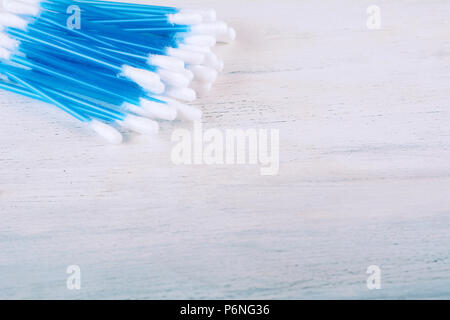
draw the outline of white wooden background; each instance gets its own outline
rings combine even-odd
[[[179,126],[190,128],[190,123],[163,124],[160,136],[153,138],[133,136],[122,146],[109,146],[53,107],[1,91],[0,160],[0,298],[117,299],[158,298],[450,298],[450,105],[450,4],[447,0],[407,1],[377,0],[196,1],[188,2],[216,8],[222,18],[238,29],[238,41],[215,50],[226,62],[226,67],[209,96],[195,103],[204,110],[204,128],[279,128],[281,169],[278,176],[260,176],[257,166],[174,166],[170,160],[171,132]],[[82,274],[82,289],[76,292],[66,289],[66,267],[79,264]],[[382,289],[366,289],[366,268],[374,263],[382,269]],[[374,3],[381,8],[382,30],[368,30],[366,8]],[[180,4],[184,1],[154,2]]]

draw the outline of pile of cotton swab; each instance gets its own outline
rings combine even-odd
[[[199,120],[202,114],[201,110],[187,104],[209,91],[218,74],[223,68],[223,62],[211,50],[218,42],[227,43],[234,40],[236,31],[217,19],[215,10],[185,9],[149,5],[89,0],[3,0],[3,9],[0,13],[0,88],[53,104],[79,120],[89,124],[93,130],[113,144],[122,142],[122,135],[117,126],[143,134],[155,134],[160,129],[157,120],[171,121],[176,119]]]

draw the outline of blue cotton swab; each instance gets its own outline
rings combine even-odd
[[[145,118],[139,117],[92,103],[84,97],[76,97],[71,94],[54,89],[48,86],[54,84],[49,78],[43,78],[42,75],[26,75],[27,71],[11,67],[3,66],[3,73],[9,77],[30,89],[35,88],[39,91],[33,90],[48,102],[55,103],[55,101],[59,103],[58,106],[67,112],[74,111],[66,106],[70,105],[75,109],[80,110],[79,114],[86,114],[91,117],[117,123],[119,125],[130,130],[143,134],[154,134],[158,132],[159,126],[157,122]],[[43,83],[45,80],[46,85],[39,85],[34,78],[37,78],[40,77]]]
[[[198,120],[201,116],[201,111],[192,106],[188,106],[180,103],[176,103],[172,100],[164,101],[160,95],[156,98],[147,95],[138,89],[131,97],[126,95],[134,93],[130,88],[121,94],[122,89],[107,81],[107,78],[100,78],[91,74],[90,77],[83,77],[83,69],[80,73],[74,66],[69,74],[71,67],[66,70],[67,74],[62,70],[57,70],[51,67],[42,65],[29,59],[18,56],[10,60],[11,53],[4,49],[0,48],[0,57],[7,61],[33,68],[59,79],[55,86],[67,83],[75,89],[80,90],[80,86],[90,90],[97,89],[100,98],[96,97],[97,99],[104,100],[114,104],[118,107],[140,115],[156,119],[169,120],[174,120],[179,110],[181,118],[192,120]],[[97,88],[95,84],[101,81],[105,84],[102,88]],[[119,81],[113,78],[112,81]],[[71,64],[67,61],[66,64]]]
[[[119,75],[127,77],[140,85],[144,88],[150,91],[158,94],[163,92],[164,86],[160,80],[160,77],[169,87],[165,94],[171,97],[185,101],[193,101],[196,97],[194,91],[186,87],[191,80],[185,73],[158,68],[146,65],[146,57],[137,55],[121,55],[113,51],[108,53],[101,48],[91,47],[87,47],[82,39],[78,39],[78,41],[64,39],[60,36],[41,29],[31,24],[25,23],[22,18],[9,14],[0,14],[0,23],[7,26],[5,31],[19,40],[26,40],[35,42],[40,45],[44,45],[52,50],[56,49],[64,54],[68,53],[74,58],[81,60],[81,63],[91,63],[110,69]],[[48,39],[54,39],[51,43]]]
[[[26,40],[34,42],[38,45],[43,45],[51,49],[57,50],[65,54],[68,54],[87,63],[92,63],[108,69],[119,76],[123,76],[137,83],[151,92],[158,93],[164,92],[164,87],[158,75],[152,71],[139,68],[135,65],[120,64],[125,60],[113,57],[108,60],[106,54],[100,53],[94,49],[88,49],[84,51],[78,49],[87,47],[69,40],[66,40],[67,43],[71,44],[76,48],[70,48],[55,42],[50,42],[47,37],[58,39],[59,37],[33,27],[32,25],[29,26],[27,21],[19,17],[9,13],[0,13],[0,24],[6,27],[3,31],[17,38],[19,45],[17,50],[20,50],[20,40]],[[26,29],[31,29],[32,32],[27,32]]]
[[[128,108],[132,108],[133,112],[137,112],[142,115],[163,119],[169,120],[173,120],[176,115],[173,104],[169,103],[164,107],[166,108],[159,107],[154,103],[148,100],[153,98],[145,96],[140,99],[138,105],[144,106],[141,109],[133,107],[127,103]],[[47,67],[40,66],[28,60],[24,60],[22,57],[13,55],[12,62],[17,63],[21,63],[33,67],[42,69],[46,72],[67,79],[69,76],[61,74],[56,74],[56,71],[52,70]],[[179,103],[175,104],[175,109],[179,110],[180,109],[184,116],[184,117],[192,120],[196,120],[199,116],[199,112],[193,107],[188,107],[188,106],[181,108]],[[75,79],[71,79],[80,83],[80,80]],[[161,102],[163,101],[157,99],[152,99]],[[96,79],[98,83],[98,81],[102,81],[102,79]],[[90,85],[93,87],[95,82]],[[188,113],[189,108],[192,112]],[[8,59],[8,56],[3,57]],[[14,47],[16,45],[10,45]],[[136,96],[134,99],[136,100]]]
[[[192,23],[187,25],[181,26],[184,23],[178,23],[169,21],[165,21],[160,16],[147,14],[148,18],[134,18],[124,19],[122,14],[119,18],[110,13],[115,9],[119,11],[121,7],[112,3],[107,6],[103,5],[97,7],[102,7],[109,10],[104,12],[104,15],[112,17],[109,19],[100,20],[97,16],[94,21],[98,23],[117,23],[119,26],[128,30],[141,31],[139,32],[150,31],[158,32],[164,30],[172,33],[176,33],[183,38],[187,38],[196,35],[208,35],[218,38],[219,42],[229,43],[235,39],[236,33],[234,29],[227,26],[227,24],[222,21],[216,21],[215,11],[211,10],[195,10],[183,9],[182,11],[186,13],[189,12],[202,15],[202,23]],[[139,9],[142,15],[146,17],[145,10]],[[133,23],[138,25],[133,27],[128,26]]]
[[[30,91],[38,96],[40,100],[50,102],[56,106],[69,114],[84,123],[87,123],[94,131],[105,139],[110,143],[115,144],[120,144],[123,140],[122,134],[115,129],[111,126],[98,120],[97,120],[85,115],[77,110],[73,108],[68,107],[62,103],[46,94],[37,88],[32,86],[26,82],[21,80],[13,75],[7,74],[7,76],[12,78],[16,80],[23,85]]]
[[[182,59],[189,64],[195,65],[204,63],[204,65],[215,69],[218,71],[223,71],[223,62],[218,59],[215,55],[211,53],[208,46],[203,46],[197,42],[206,39],[198,36],[183,38],[180,34],[189,34],[188,32],[189,26],[182,26],[181,33],[176,34],[174,42],[172,42],[172,47],[168,47],[164,49],[165,54]],[[222,38],[227,37],[227,27],[225,23],[221,22],[217,22],[216,24],[205,24],[195,26],[195,32],[207,32],[216,31],[225,32],[225,35],[218,32],[218,37]],[[27,13],[33,15],[39,15],[40,9],[36,9],[25,10],[19,6],[19,8],[12,6],[15,13]],[[87,13],[83,13],[83,29],[89,29],[90,24],[89,22],[89,18],[85,17],[92,10],[92,6],[90,9],[84,10]],[[102,14],[121,7],[120,3],[117,3],[112,6],[110,10],[106,10],[99,12]],[[212,40],[207,38],[206,41],[214,41],[208,45],[212,45],[215,41],[213,37]],[[128,31],[134,31],[136,34],[139,29],[131,29]],[[64,24],[66,17],[64,16],[61,24]],[[156,30],[151,28],[146,30],[156,32]],[[109,40],[118,40],[113,38],[109,37]],[[188,42],[193,40],[198,41],[193,43]],[[62,3],[68,3],[68,1],[63,0]],[[152,34],[152,38],[157,35]],[[13,3],[18,1],[12,1]],[[181,44],[179,41],[181,38]],[[11,1],[6,2],[11,3]]]
[[[208,67],[221,71],[223,68],[223,62],[217,59],[217,57],[209,51],[203,52],[200,46],[183,45],[192,52],[190,55],[200,54],[204,55],[204,58],[199,58],[206,61],[207,66],[200,68],[196,68],[195,72],[198,76],[197,81],[203,82],[214,81],[217,76],[215,72]],[[182,75],[176,75],[165,70],[161,70],[160,73],[161,78],[170,85],[176,87],[181,87],[192,79],[192,71],[189,66],[188,71],[184,70],[184,72],[179,71]],[[173,90],[169,90],[169,95],[189,101],[191,101],[196,98],[192,93],[184,89],[182,93]],[[161,56],[150,55],[148,62],[158,64],[158,61],[162,60]],[[195,65],[200,63],[200,61],[188,61]],[[165,48],[169,51],[178,50],[174,48]],[[103,48],[103,50],[113,50],[108,48]],[[185,72],[189,72],[187,78]],[[107,39],[113,41],[116,39]],[[199,50],[194,49],[199,47]],[[169,70],[173,68],[168,67]],[[98,40],[100,43],[102,40]],[[164,64],[166,61],[163,61]]]
[[[201,10],[89,0],[3,0],[4,7],[10,12],[0,12],[0,71],[10,79],[0,83],[2,88],[53,104],[85,123],[100,123],[99,128],[109,128],[113,124],[141,133],[153,133],[157,127],[154,121],[142,117],[171,120],[177,117],[195,120],[201,118],[201,110],[178,101],[193,101],[197,94],[202,95],[209,91],[218,74],[223,68],[223,62],[211,50],[218,40],[234,38],[233,30],[222,21],[218,21],[214,10]],[[82,29],[71,29],[66,25],[68,16],[67,8],[73,5],[81,7]],[[113,132],[105,129],[104,135]]]
[[[219,71],[222,67],[222,65],[221,67],[219,62],[219,69],[218,67]],[[190,47],[194,47],[196,46],[192,46]],[[200,48],[199,46],[198,48]],[[200,49],[199,51],[201,51]],[[215,63],[214,61],[213,63]],[[193,50],[194,50],[194,49],[193,48]]]
[[[56,16],[60,17],[58,22],[65,27],[66,23],[67,15],[65,11],[69,4],[77,4],[77,2],[67,1],[58,2],[58,6],[55,10],[49,11],[45,11],[47,10],[36,5],[42,4],[46,4],[46,2],[39,2],[35,5],[24,4],[17,1],[5,1],[4,6],[11,12],[23,15],[38,17],[44,16],[45,17],[57,20]],[[162,53],[185,60],[191,63],[197,62],[201,58],[198,54],[194,54],[191,52],[172,47],[167,47],[166,49],[162,48],[160,53]],[[90,6],[89,8],[83,11],[83,29],[88,30],[96,30],[96,34],[100,31],[97,25],[90,23],[89,18],[84,16],[96,8]],[[97,13],[96,9],[95,11],[98,19],[98,14],[105,14],[102,12],[109,12],[109,10],[101,10]],[[182,26],[180,31],[187,32],[186,26]],[[113,33],[109,29],[109,37]],[[116,25],[115,30],[120,30]],[[124,35],[120,35],[121,39]],[[130,37],[131,33],[128,34]]]
[[[32,8],[27,9],[17,1],[4,0],[4,7],[13,12],[31,12],[35,14],[40,11],[39,6],[53,8],[70,3],[80,5],[89,8],[85,10],[89,20],[89,12],[95,11],[94,21],[104,23],[128,24],[133,23],[144,24],[144,27],[127,27],[131,31],[146,31],[176,33],[181,33],[185,37],[201,34],[215,36],[218,41],[228,43],[235,39],[236,33],[234,29],[227,26],[224,22],[216,20],[215,10],[181,9],[165,7],[160,8],[155,6],[145,5],[124,4],[115,2],[91,1],[74,1],[60,0],[51,2],[45,1],[26,1],[32,4]],[[197,21],[188,21],[191,16],[199,16],[201,19]],[[92,8],[106,9],[102,11],[96,11]],[[119,16],[116,12],[120,12]],[[200,21],[204,23],[197,23]]]

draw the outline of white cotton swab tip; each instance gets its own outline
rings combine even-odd
[[[199,109],[195,107],[191,106],[185,104],[166,97],[162,97],[161,100],[165,101],[171,106],[177,109],[178,111],[178,117],[182,119],[187,120],[193,121],[200,120],[202,117],[202,111]]]
[[[25,30],[28,24],[28,22],[20,17],[12,13],[8,12],[0,12],[0,25],[1,25],[5,27],[10,27]]]
[[[212,53],[211,52],[211,48],[207,46],[187,45],[189,44],[181,43],[183,44],[179,44],[178,48],[184,50],[201,53],[206,54]]]
[[[168,56],[152,54],[153,55],[149,55],[148,60],[148,64],[160,67],[169,70],[174,70],[179,71],[184,70],[185,65],[183,61],[177,58]]]
[[[206,95],[211,89],[212,88],[212,84],[210,83],[201,82],[197,81],[193,81],[190,85],[190,88],[196,91],[198,97],[202,97]]]
[[[191,34],[196,35],[206,35],[217,36],[215,35],[226,33],[228,29],[228,25],[225,22],[221,21],[214,21],[216,22],[204,23],[203,23],[191,26],[190,30]]]
[[[123,140],[122,134],[113,127],[97,120],[93,120],[89,122],[90,126],[95,132],[101,136],[107,141],[110,143],[115,144],[120,144]]]
[[[41,0],[20,0],[20,2],[31,4],[35,4],[38,5],[43,1]]]
[[[8,50],[2,47],[0,47],[0,59],[5,60],[9,60],[12,53]]]
[[[201,16],[202,14],[203,21],[208,22],[213,22],[217,20],[217,14],[215,10],[213,9],[202,9],[200,12]]]
[[[202,9],[200,12],[201,16],[202,14],[203,21],[208,22],[213,22],[217,20],[217,14],[215,10],[213,9]]]
[[[198,9],[188,8],[184,8],[180,10],[180,13],[191,13],[200,14],[202,17],[202,21],[205,22],[211,22],[216,21],[217,17],[217,14],[215,10],[213,9]]]
[[[159,106],[146,106],[142,105],[138,107],[138,106],[133,105],[125,103],[123,106],[126,110],[135,114],[153,119],[163,120],[167,120],[171,121],[176,119],[177,114],[176,110],[172,110],[166,111],[163,109],[168,109],[165,104],[157,103]]]
[[[161,81],[159,76],[155,73],[151,71],[143,69],[140,69],[126,65],[122,66],[122,75],[131,80],[135,82],[143,88],[153,93],[157,94],[161,94],[165,90],[165,86]]]
[[[194,121],[201,120],[202,116],[202,111],[199,109],[195,107],[180,103],[178,103],[176,107],[178,111],[180,118],[185,120]]]
[[[204,54],[197,52],[190,51],[176,48],[167,48],[167,54],[170,56],[178,58],[188,64],[201,64],[204,60]]]
[[[19,42],[16,40],[10,37],[6,34],[5,33],[0,31],[0,47],[11,50],[15,50],[19,46]]]
[[[168,85],[176,87],[183,88],[188,86],[191,80],[182,73],[180,73],[176,71],[172,71],[163,69],[159,69],[158,72],[159,77],[160,76],[161,80],[168,84]]]
[[[202,22],[202,15],[194,13],[186,13],[178,12],[180,13],[171,14],[167,14],[167,18],[169,23],[180,25],[194,25],[198,24]]]
[[[155,119],[158,119],[171,121],[176,119],[177,115],[177,111],[175,108],[171,107],[166,104],[153,101],[149,100],[145,98],[140,98],[140,107],[132,106],[135,108],[128,107],[129,110],[138,114]]]
[[[218,73],[217,71],[211,68],[204,66],[198,65],[194,65],[196,66],[189,66],[188,69],[189,70],[193,72],[195,80],[208,83],[212,83],[217,79]]]
[[[208,35],[193,35],[189,36],[184,37],[184,43],[188,45],[197,46],[204,47],[202,46],[208,47],[212,47],[216,45],[216,38],[212,36]]]
[[[192,81],[194,79],[194,75],[191,71],[187,69],[183,69],[182,71],[177,71],[181,73],[185,76],[185,77],[189,79],[189,81]]]
[[[165,93],[168,97],[176,99],[182,101],[187,102],[191,102],[195,100],[196,99],[196,95],[195,91],[189,88],[181,88],[169,87],[166,91]]]
[[[214,53],[208,53],[210,54],[205,54],[205,59],[203,63],[204,66],[210,67],[218,71],[219,72],[223,71],[224,67],[224,63],[223,60],[219,59]]]
[[[8,11],[12,13],[19,14],[23,15],[38,16],[40,12],[40,9],[38,5],[34,4],[25,3],[21,1],[7,0],[3,0],[3,8]]]
[[[230,27],[227,31],[226,33],[218,34],[216,36],[217,42],[225,43],[229,43],[233,42],[236,38],[236,33],[235,29]]]
[[[156,122],[152,120],[142,117],[140,117],[132,115],[127,115],[125,119],[122,121],[117,121],[120,125],[126,128],[144,135],[153,135],[158,133],[159,131],[159,124]]]
[[[142,107],[145,111],[147,115],[148,116],[152,118],[164,120],[171,121],[175,120],[177,116],[177,110],[174,108],[166,104],[157,103],[152,101],[147,100],[148,102],[142,104]]]

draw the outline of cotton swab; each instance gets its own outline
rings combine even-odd
[[[66,70],[62,69],[58,71],[48,66],[43,66],[29,59],[25,60],[20,57],[16,57],[12,62],[28,66],[55,77],[59,79],[53,86],[63,86],[67,83],[75,90],[74,85],[79,93],[84,88],[85,91],[90,89],[89,96],[95,95],[94,98],[105,101],[118,107],[125,105],[127,109],[135,113],[153,118],[165,120],[174,120],[179,111],[184,119],[199,120],[198,115],[202,113],[193,106],[188,106],[178,102],[176,103],[172,100],[164,101],[161,96],[154,98],[138,90],[131,97],[130,94],[134,92],[128,88],[126,92],[121,92],[121,89],[113,83],[109,83],[107,79],[92,75],[88,78],[82,78],[82,73],[75,71],[75,66]],[[99,81],[103,81],[104,87],[97,90],[100,92],[91,92],[95,88],[94,84]],[[72,69],[72,73],[65,74],[64,71],[68,72]],[[39,75],[42,79],[45,75]],[[46,79],[46,83],[52,80]],[[121,81],[126,85],[126,81]],[[114,79],[115,82],[120,80]],[[195,117],[191,117],[194,113]],[[66,64],[71,64],[67,61]]]
[[[169,83],[169,85],[177,87],[187,87],[187,83],[191,80],[189,77],[186,77],[186,70],[180,71],[181,75],[173,74],[175,73],[165,70],[161,70],[160,75],[162,79]],[[208,56],[210,63],[206,65],[214,68],[219,71],[223,68],[223,63],[217,60],[217,58],[207,50],[206,52],[202,52],[202,48],[208,49],[204,47],[193,45],[188,45],[182,44],[178,47],[184,46],[187,50],[187,51],[191,50],[191,52],[197,51],[197,54],[202,55],[204,54]],[[192,93],[188,93],[182,96],[179,95],[179,93],[173,93],[178,98],[185,99],[189,101],[193,100],[195,97]],[[192,59],[185,59],[188,63],[196,65],[196,64],[200,64],[206,58],[199,56],[198,60],[192,61]],[[155,63],[155,61],[161,60],[161,56],[155,57],[152,54],[149,59],[149,63]],[[177,52],[178,49],[167,47],[165,50]],[[22,12],[31,12],[34,10],[24,10]],[[15,12],[21,11],[16,7]],[[14,3],[17,1],[10,1],[7,3]],[[104,50],[113,50],[106,48],[101,48]],[[174,68],[169,67],[168,70],[174,70]],[[199,50],[195,50],[195,48],[199,48]],[[115,40],[110,38],[109,40]],[[204,75],[207,77],[210,75]],[[212,72],[207,72],[210,74]],[[98,40],[99,42],[102,40]]]
[[[123,127],[142,134],[154,134],[159,131],[159,127],[158,123],[149,119],[138,117],[105,107],[100,105],[96,105],[82,97],[76,97],[71,94],[50,88],[49,85],[54,84],[46,77],[46,85],[39,85],[34,81],[30,79],[34,77],[29,75],[28,78],[24,76],[28,71],[12,67],[3,66],[2,68],[8,70],[3,72],[5,75],[37,93],[47,102],[55,103],[55,98],[60,104],[65,102],[64,106],[66,107],[65,111],[77,109],[80,111],[79,114],[85,114],[91,117],[97,117],[103,120],[115,122]],[[72,109],[68,108],[67,105],[71,105]],[[52,95],[52,99],[48,98]],[[62,108],[59,104],[58,106]]]
[[[123,53],[119,51],[101,47],[86,47],[83,40],[77,39],[78,41],[64,39],[59,35],[37,27],[36,25],[28,24],[24,27],[24,22],[17,19],[23,19],[16,16],[12,18],[11,15],[0,14],[0,22],[9,27],[5,30],[17,39],[24,40],[33,41],[41,45],[45,45],[53,49],[72,54],[83,63],[93,63],[102,67],[111,69],[119,75],[127,77],[149,91],[158,94],[163,93],[165,87],[160,80],[161,78],[169,88],[166,92],[167,95],[184,101],[193,101],[196,97],[194,92],[187,88],[190,81],[189,75],[184,72],[173,71],[148,65],[148,57],[129,53]],[[49,40],[44,40],[43,37],[59,42],[50,44]]]
[[[14,36],[24,39],[30,39],[30,34],[34,36],[33,40],[38,42],[47,44],[55,48],[55,46],[42,41],[42,37],[48,37],[51,39],[59,41],[76,48],[83,49],[86,53],[84,57],[93,60],[92,57],[97,56],[103,59],[111,59],[117,62],[115,66],[111,66],[111,63],[107,64],[106,65],[107,66],[117,70],[119,68],[117,64],[124,63],[132,63],[131,67],[145,67],[146,63],[150,61],[151,63],[153,57],[134,55],[129,54],[126,56],[116,51],[115,54],[109,54],[104,51],[87,48],[78,42],[70,41],[63,39],[55,33],[51,34],[47,31],[32,25],[28,25],[28,27],[22,27],[23,23],[19,21],[16,23],[11,23],[11,16],[0,15],[0,19],[6,20],[7,18],[10,23],[6,26],[13,27],[6,30]],[[170,85],[181,86],[187,86],[188,79],[184,80],[186,75],[156,67],[152,67],[151,65],[146,68],[157,74]],[[155,86],[147,88],[160,94],[159,84],[158,82]],[[130,65],[124,65],[122,71],[125,75]],[[106,64],[100,59],[99,59],[96,62],[104,65]],[[27,29],[28,29],[32,32],[26,33],[22,31]],[[64,51],[64,48],[59,47],[57,48]],[[162,60],[160,56],[158,60]],[[133,79],[133,75],[129,76]],[[108,51],[111,53],[115,51]]]
[[[66,19],[65,10],[69,1],[59,1],[56,6],[49,6],[46,1],[38,2],[34,5],[23,4],[17,5],[18,1],[5,1],[5,7],[9,8],[10,12],[35,17],[41,17],[49,19],[53,19],[61,24],[61,26],[66,26]],[[188,63],[198,63],[201,58],[198,54],[193,54],[188,51],[183,50],[168,46],[165,48],[159,48],[159,54],[166,54],[184,60],[186,59]],[[94,23],[89,20],[89,17],[84,17],[83,22],[83,30],[96,30],[96,34],[99,30],[106,30],[109,36],[114,35],[119,29],[117,25],[113,26],[109,25],[103,25],[101,29],[99,29],[99,25]],[[93,6],[89,6],[86,10],[87,14],[93,10]],[[187,26],[180,27],[182,31],[188,31]],[[53,9],[52,11],[46,10],[38,5]],[[103,14],[107,10],[101,10],[98,14]],[[165,40],[167,44],[170,44],[171,40]],[[176,40],[174,43],[176,47]],[[72,2],[79,4],[78,2]],[[158,50],[157,46],[155,49]]]
[[[152,118],[166,120],[173,120],[177,117],[177,112],[186,113],[188,109],[193,111],[188,114],[184,114],[183,118],[191,119],[189,115],[197,108],[191,106],[187,106],[182,104],[173,100],[164,101],[161,96],[154,98],[138,90],[131,96],[125,94],[132,94],[133,90],[128,89],[125,93],[121,93],[119,87],[115,87],[104,78],[100,78],[93,75],[87,78],[82,78],[82,74],[73,68],[72,74],[66,74],[64,70],[56,70],[52,67],[39,65],[38,63],[31,60],[20,57],[14,57],[16,58],[9,60],[16,64],[19,64],[36,69],[45,74],[51,75],[58,79],[54,86],[63,85],[67,83],[74,89],[80,91],[84,86],[84,90],[90,89],[91,90],[95,88],[94,83],[100,81],[104,81],[105,87],[96,89],[99,91],[94,98],[105,101],[140,115]],[[0,55],[4,59],[9,59],[10,53],[3,49]],[[197,115],[190,120],[198,120]],[[45,75],[39,75],[42,79]],[[94,95],[91,91],[90,95]],[[198,115],[198,111],[194,114]],[[46,79],[47,83],[50,80]],[[68,61],[66,64],[70,64]]]
[[[16,80],[22,84],[30,91],[35,94],[41,100],[48,102],[50,102],[61,109],[82,122],[88,124],[95,132],[101,136],[110,143],[115,144],[119,144],[122,142],[123,138],[121,133],[111,126],[98,120],[92,118],[83,114],[75,109],[68,107],[62,103],[46,94],[37,87],[35,87],[26,82],[21,80],[13,75],[7,74],[7,76],[12,78]]]
[[[218,68],[216,68],[220,70],[222,68],[220,64],[220,63],[217,64]],[[214,60],[214,57],[210,55],[210,58],[211,56]]]
[[[151,119],[171,120],[178,119],[199,120],[203,114],[198,108],[185,104],[207,93],[223,68],[223,62],[210,50],[218,42],[229,42],[235,38],[235,31],[224,22],[217,20],[216,11],[207,9],[191,9],[91,0],[3,0],[4,7],[10,12],[0,12],[0,71],[6,78],[0,81],[0,87],[32,98],[51,103],[89,125],[112,143],[122,142],[122,136],[112,125],[119,126],[143,134],[152,134],[158,132],[158,124]],[[74,5],[81,7],[82,29],[67,28],[67,8]]]
[[[83,60],[87,63],[92,63],[111,70],[118,75],[122,75],[134,81],[139,84],[144,88],[152,92],[161,93],[164,91],[164,85],[161,83],[158,75],[152,71],[143,69],[139,69],[137,65],[131,65],[123,64],[126,60],[109,55],[70,40],[64,39],[59,36],[40,29],[36,28],[20,17],[7,13],[0,13],[0,24],[7,27],[3,32],[9,33],[11,36],[15,37],[18,42],[17,50],[20,50],[20,44],[21,40],[31,41],[35,43],[66,54],[70,54],[79,59]],[[77,51],[67,46],[70,45],[77,49]]]

